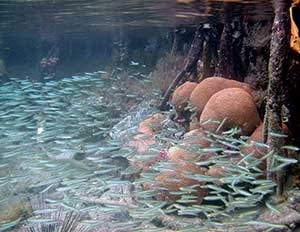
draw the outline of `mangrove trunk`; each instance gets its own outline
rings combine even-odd
[[[264,133],[268,135],[264,137],[269,145],[269,151],[274,153],[267,158],[267,178],[273,180],[277,179],[278,186],[277,191],[278,195],[282,193],[282,184],[283,172],[277,173],[277,178],[272,170],[277,163],[273,163],[274,154],[278,155],[282,155],[282,150],[281,148],[284,143],[284,138],[278,135],[283,133],[281,128],[282,124],[281,114],[284,94],[283,89],[284,89],[283,80],[286,78],[289,46],[289,17],[288,12],[289,4],[287,0],[275,0],[274,2],[275,16],[272,28],[272,34],[270,52],[270,57],[268,71],[269,78],[268,87],[268,91],[265,122],[265,129]]]

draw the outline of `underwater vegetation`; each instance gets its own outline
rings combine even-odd
[[[170,52],[158,60],[155,68],[151,75],[152,75],[151,79],[153,80],[155,89],[159,89],[162,94],[164,94],[169,86],[173,79],[182,68],[183,66],[184,57],[174,52]]]

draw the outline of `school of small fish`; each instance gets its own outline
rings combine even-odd
[[[11,195],[24,195],[44,194],[50,192],[59,192],[63,199],[46,199],[50,202],[69,211],[89,212],[118,213],[122,212],[122,207],[113,205],[97,206],[85,205],[82,200],[83,196],[100,196],[114,186],[126,185],[127,181],[120,178],[120,173],[133,172],[129,166],[126,170],[112,162],[114,157],[125,157],[134,151],[123,149],[120,141],[110,139],[108,135],[111,129],[117,122],[121,121],[124,111],[120,102],[126,98],[142,99],[139,94],[123,94],[118,78],[100,79],[104,71],[99,71],[94,73],[85,73],[84,75],[43,82],[34,82],[27,80],[14,78],[0,86],[0,206],[8,201]],[[141,207],[130,209],[130,215],[133,219],[126,222],[118,222],[115,226],[131,229],[142,221],[160,215],[164,207],[165,212],[176,212],[180,215],[196,216],[203,213],[209,220],[216,217],[230,218],[231,213],[237,210],[256,206],[262,203],[263,198],[274,190],[274,182],[267,180],[257,180],[260,171],[256,167],[258,163],[249,162],[249,156],[245,156],[233,170],[229,165],[232,161],[227,158],[228,154],[239,152],[239,147],[245,144],[244,139],[236,139],[236,130],[232,129],[221,135],[214,135],[216,143],[212,147],[200,149],[201,153],[217,152],[221,154],[213,158],[208,162],[225,166],[226,171],[231,174],[221,179],[226,187],[214,183],[220,179],[198,174],[194,175],[187,173],[188,178],[208,182],[204,187],[210,190],[211,194],[205,197],[205,203],[201,205],[189,205],[195,201],[189,193],[193,191],[193,186],[183,188],[173,194],[182,195],[181,199],[166,208],[167,203],[152,199],[155,194],[154,190],[144,191],[140,189],[135,193]],[[153,172],[142,174],[141,178],[135,181],[135,184],[152,181],[162,167],[153,165]],[[54,220],[52,218],[34,217],[28,220],[33,223],[41,223]],[[85,219],[85,223],[93,227],[101,225],[106,222]],[[4,225],[0,224],[0,228],[10,228],[21,221],[17,221]],[[296,160],[281,158],[282,167]],[[177,142],[161,133],[160,140]],[[248,221],[254,216],[247,211],[244,216]],[[54,209],[40,209],[51,213]],[[120,193],[113,193],[114,197],[120,197]],[[208,164],[199,162],[199,166]],[[189,228],[189,224],[181,226]],[[256,144],[261,147],[266,144]],[[253,173],[250,169],[258,171]],[[285,147],[291,149],[295,147]],[[218,205],[213,204],[218,201]]]
[[[105,71],[98,71],[94,73],[86,73],[81,76],[75,76],[58,80],[47,80],[43,82],[34,82],[30,80],[14,78],[0,86],[0,206],[9,200],[10,196],[14,194],[38,194],[56,190],[66,195],[69,193],[98,195],[107,189],[108,184],[104,181],[114,182],[112,175],[117,172],[118,167],[112,164],[109,156],[120,149],[120,145],[117,141],[113,142],[105,141],[112,126],[118,122],[122,113],[127,112],[122,107],[121,101],[127,98],[139,97],[133,94],[127,97],[120,93],[121,89],[118,77],[107,80],[100,77]],[[69,205],[70,209],[75,206],[76,202]]]

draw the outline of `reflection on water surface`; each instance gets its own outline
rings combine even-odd
[[[149,0],[151,1],[137,0],[114,1],[108,0],[91,0],[87,1],[77,0],[50,0],[15,1],[0,1],[0,30],[5,33],[25,33],[34,32],[38,30],[45,30],[54,31],[57,33],[79,33],[83,34],[89,31],[105,31],[110,30],[115,27],[128,27],[132,30],[134,29],[157,28],[170,28],[174,26],[187,23],[192,24],[196,21],[200,21],[221,20],[224,12],[224,4],[230,4],[230,11],[234,14],[248,15],[252,17],[269,17],[272,13],[272,8],[269,1],[235,0],[229,0],[225,1],[217,0],[196,1],[188,0],[160,0]]]

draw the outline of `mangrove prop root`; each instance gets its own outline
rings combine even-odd
[[[202,27],[197,28],[197,29],[187,57],[185,61],[185,64],[183,70],[179,73],[178,73],[176,77],[168,88],[164,95],[163,100],[160,106],[159,107],[160,110],[166,110],[167,103],[171,95],[176,87],[182,80],[186,75],[189,72],[196,68],[196,65],[199,58],[202,53],[203,36],[201,32]]]
[[[216,66],[215,76],[226,77],[224,78],[234,79],[233,57],[234,56],[233,51],[233,41],[232,34],[233,32],[231,24],[231,20],[232,16],[230,12],[232,12],[231,5],[227,3],[223,3],[226,5],[224,6],[225,14],[224,25],[223,30],[220,41],[219,61],[217,67]]]
[[[267,100],[266,111],[265,126],[267,127],[268,135],[267,141],[269,145],[269,151],[273,151],[273,154],[281,155],[282,152],[281,147],[284,143],[284,138],[279,136],[272,136],[276,133],[282,134],[281,124],[282,122],[281,115],[283,92],[283,82],[286,72],[288,54],[289,38],[289,20],[288,11],[289,5],[287,0],[275,0],[274,2],[275,16],[272,28],[272,35],[270,51],[270,57],[268,71],[269,78]],[[273,155],[270,155],[267,160],[267,178],[275,181],[275,176],[271,169],[274,168],[273,159]],[[283,174],[282,172],[277,175],[278,184],[277,193],[282,194],[282,178]]]
[[[203,63],[203,68],[202,77],[203,79],[212,75],[213,75],[213,72],[211,66],[212,57],[210,49],[208,42],[209,41],[204,41],[203,46],[203,53],[202,57]]]

